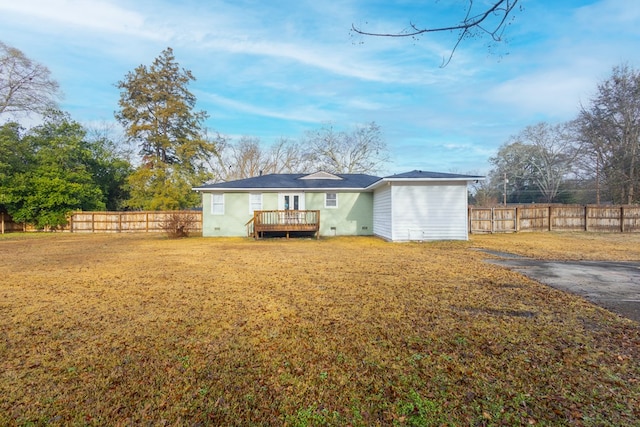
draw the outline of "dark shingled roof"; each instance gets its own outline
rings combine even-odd
[[[417,170],[414,170],[409,172],[387,176],[383,178],[388,179],[392,179],[396,178],[405,179],[444,179],[442,180],[450,179],[454,179],[458,180],[463,179],[470,179],[470,180],[483,178],[482,176],[466,175],[449,173],[433,172]]]
[[[323,189],[363,189],[381,179],[380,177],[364,174],[336,174],[340,179],[300,179],[310,174],[270,174],[260,176],[232,181],[209,184],[205,184],[196,188],[197,190],[216,189]]]
[[[264,190],[297,189],[301,190],[352,189],[369,189],[374,188],[384,183],[395,179],[402,180],[458,180],[456,181],[483,179],[481,176],[456,174],[415,170],[410,172],[387,176],[383,178],[365,174],[328,174],[323,172],[312,174],[271,174],[225,182],[205,184],[193,189],[198,190],[226,190],[230,189],[245,190],[259,189]],[[316,178],[316,176],[324,176],[325,178]]]

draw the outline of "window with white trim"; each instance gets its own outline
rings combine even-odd
[[[249,196],[249,213],[252,214],[257,210],[262,210],[262,193],[250,193]]]
[[[325,208],[337,208],[338,206],[338,202],[337,193],[325,193]]]
[[[212,215],[224,215],[224,193],[212,193],[211,198],[211,211]]]

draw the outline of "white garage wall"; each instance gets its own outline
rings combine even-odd
[[[392,240],[397,241],[422,240],[468,240],[467,221],[467,187],[466,182],[446,183],[392,183]]]
[[[393,240],[392,231],[392,211],[391,186],[385,185],[375,190],[373,204],[373,234],[388,240]]]

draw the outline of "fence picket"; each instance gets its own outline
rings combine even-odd
[[[98,232],[159,232],[166,231],[160,226],[167,221],[169,216],[178,213],[182,213],[192,215],[195,219],[192,232],[202,232],[202,211],[127,211],[123,212],[101,211],[94,211],[92,212],[75,212],[70,215],[67,226],[61,228],[60,231],[79,232],[89,233]],[[38,231],[34,228],[20,223],[14,223],[8,215],[2,214],[2,232],[17,231]]]
[[[577,231],[600,232],[640,232],[640,206],[620,205],[535,205],[502,206],[491,208],[483,208],[469,207],[469,226],[470,233],[499,233],[525,231]],[[515,223],[513,227],[507,226],[509,220]]]

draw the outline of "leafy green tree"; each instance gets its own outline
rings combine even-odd
[[[6,124],[0,130],[0,184],[1,203],[14,220],[32,224],[39,228],[55,228],[66,224],[69,213],[76,210],[104,210],[108,202],[108,191],[123,184],[125,180],[124,175],[116,178],[117,174],[125,174],[128,169],[119,158],[104,155],[104,142],[97,143],[89,141],[84,128],[65,114],[51,110],[47,115],[43,124],[32,129],[23,136],[17,124]]]
[[[94,182],[88,164],[92,158],[91,150],[84,138],[85,132],[81,125],[62,113],[52,112],[47,116],[44,124],[31,130],[25,137],[32,151],[30,163],[24,172],[15,175],[15,185],[10,192],[11,210],[9,212],[16,221],[34,224],[39,228],[56,227],[66,224],[68,213],[75,210],[101,210],[105,208],[102,192]]]
[[[140,167],[130,176],[128,181],[130,194],[128,205],[132,207],[147,210],[175,210],[195,206],[200,203],[199,196],[191,190],[193,186],[186,178],[179,175],[179,171],[168,165],[164,164],[159,164],[153,168]]]
[[[110,211],[118,211],[124,208],[129,197],[128,184],[128,179],[133,171],[131,163],[124,157],[119,152],[114,142],[105,137],[101,136],[100,137],[88,139],[89,146],[92,154],[87,164],[94,181],[99,187],[104,197],[106,209]]]
[[[0,126],[0,185],[5,185],[9,179],[14,170],[23,170],[28,162],[27,155],[29,151],[27,147],[25,147],[25,143],[21,136],[24,130],[18,123],[10,122]]]
[[[131,175],[128,184],[131,196],[127,202],[128,206],[135,209],[170,209],[191,207],[199,204],[199,197],[189,189],[207,179],[206,164],[209,157],[215,154],[215,145],[204,138],[203,123],[207,116],[204,111],[194,111],[196,98],[187,88],[188,84],[196,79],[191,72],[180,67],[176,61],[171,48],[167,48],[154,61],[151,66],[140,65],[116,85],[121,91],[119,103],[120,109],[115,116],[124,127],[127,139],[139,146],[142,163]]]
[[[7,212],[8,190],[13,183],[14,176],[18,173],[24,172],[29,162],[29,155],[30,151],[21,135],[24,131],[18,123],[12,122],[4,124],[0,128],[0,212]]]

